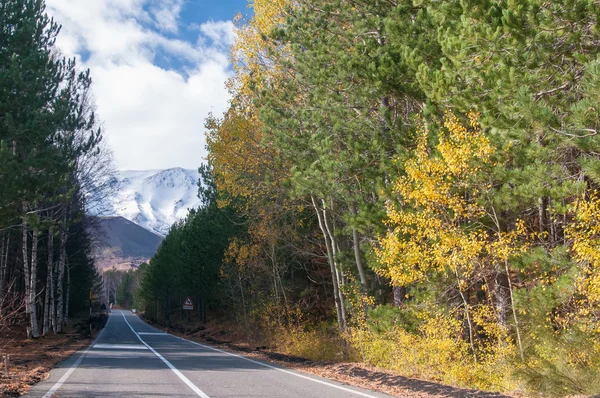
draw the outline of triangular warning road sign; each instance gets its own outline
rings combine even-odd
[[[186,310],[193,310],[193,303],[191,299],[192,298],[188,296],[184,301],[183,305],[183,309]]]

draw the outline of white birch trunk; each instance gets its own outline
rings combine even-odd
[[[321,211],[314,197],[311,196],[312,202],[316,212],[320,229],[321,229],[325,242],[330,269],[332,277],[332,281],[334,293],[334,299],[339,330],[344,333],[345,329],[345,321],[343,316],[342,307],[343,303],[340,300],[338,280],[334,258],[330,240],[328,238],[326,229],[324,225],[323,218]]]
[[[367,294],[367,282],[366,273],[362,261],[360,250],[360,242],[359,235],[357,230],[353,225],[352,229],[353,235],[353,246],[356,264],[359,274],[361,286],[361,290],[363,294]],[[352,204],[350,207],[351,213],[353,217],[357,217],[357,212],[356,205]]]
[[[37,269],[38,251],[39,231],[34,227],[32,238],[31,270],[30,272],[29,289],[30,315],[30,319],[29,319],[31,331],[31,338],[39,338],[39,330],[37,312]]]
[[[53,229],[54,228],[50,227],[48,233],[48,250],[47,273],[45,293],[44,306],[44,312],[42,334],[45,335],[49,332],[50,328],[51,318],[51,305],[49,301],[54,300],[52,287],[53,281],[53,265],[54,257],[53,259],[54,242]]]
[[[24,202],[23,207],[23,222],[22,245],[22,254],[23,270],[25,290],[25,301],[26,319],[29,320],[30,318],[32,302],[31,303],[30,284],[30,267],[28,249],[28,233],[29,229],[25,215],[27,211],[27,206]],[[32,332],[30,324],[28,322],[27,331],[27,337],[32,337]]]
[[[50,327],[55,335],[57,333],[57,329],[56,306],[56,294],[55,271],[55,267],[53,267],[52,272],[52,276],[50,280],[50,306],[49,319]]]
[[[331,241],[332,254],[334,261],[334,265],[335,277],[337,282],[338,288],[337,290],[339,298],[340,304],[340,309],[342,317],[343,325],[343,330],[346,330],[347,317],[343,294],[342,290],[338,287],[343,286],[342,274],[339,269],[335,260],[336,256],[339,251],[339,246],[335,237],[333,226],[331,225],[327,216],[328,213],[324,203],[324,205],[322,210],[323,214],[323,221],[328,235]]]
[[[66,249],[67,229],[66,217],[65,215],[63,222],[60,241],[60,251],[58,265],[58,272],[56,286],[57,299],[56,318],[56,329],[57,333],[62,333],[64,322],[64,306],[65,302],[64,297],[64,279],[66,256]]]

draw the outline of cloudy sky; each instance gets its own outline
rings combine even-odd
[[[210,111],[219,116],[227,107],[228,95],[223,85],[231,72],[228,56],[228,47],[233,39],[232,19],[238,12],[249,13],[246,0],[46,0],[47,12],[63,26],[57,44],[66,56],[76,56],[80,67],[90,69],[94,83],[93,89],[98,117],[102,120],[105,135],[113,150],[118,169],[159,169],[173,167],[197,168],[205,156],[203,122]]]

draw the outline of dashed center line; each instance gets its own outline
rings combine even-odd
[[[166,359],[143,340],[137,332],[133,328],[127,320],[122,310],[121,313],[125,321],[132,331],[144,346],[145,346],[150,350],[171,369],[179,378],[199,396],[202,398],[211,398],[196,386],[185,376],[177,369]]]
[[[108,349],[129,350],[145,350],[149,349],[146,346],[137,344],[94,344],[93,347],[95,349]]]

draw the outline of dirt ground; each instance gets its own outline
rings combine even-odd
[[[440,398],[444,397],[463,398],[472,398],[476,397],[489,398],[510,398],[520,397],[520,395],[508,395],[458,388],[433,382],[400,376],[391,372],[357,363],[334,363],[308,360],[279,353],[264,347],[256,347],[243,341],[243,337],[222,329],[217,325],[212,323],[191,325],[187,330],[177,326],[166,328],[143,319],[147,322],[158,328],[187,339],[201,343],[205,343],[223,350],[239,353],[257,359],[276,363],[287,368],[295,369],[355,386],[374,390],[391,395],[408,398]]]
[[[59,335],[52,334],[38,339],[27,339],[25,324],[16,325],[7,330],[0,331],[0,397],[16,397],[22,395],[29,390],[31,386],[47,378],[50,370],[60,362],[79,350],[89,345],[94,336],[90,336],[86,318],[72,318],[64,333]],[[96,329],[94,335],[98,333]]]

